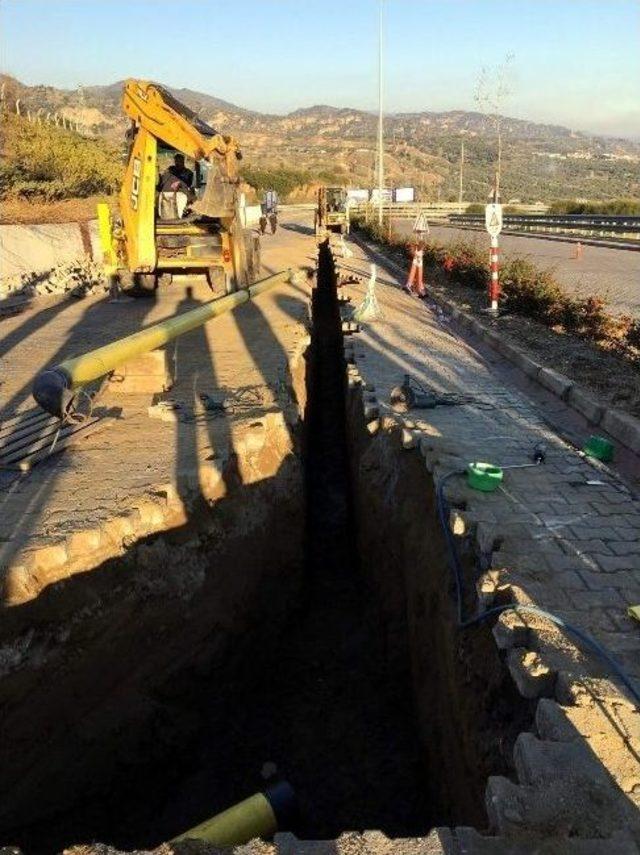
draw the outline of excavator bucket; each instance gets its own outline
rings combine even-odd
[[[226,218],[234,215],[235,201],[235,185],[225,180],[216,169],[211,168],[203,196],[192,205],[194,212],[202,216]]]

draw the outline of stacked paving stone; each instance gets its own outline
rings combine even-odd
[[[92,294],[101,293],[108,290],[108,284],[105,280],[103,266],[89,259],[84,259],[71,262],[67,262],[59,265],[47,272],[31,272],[0,280],[0,298],[7,297],[20,297],[31,298],[37,296],[45,296],[69,294],[75,297],[82,297]]]

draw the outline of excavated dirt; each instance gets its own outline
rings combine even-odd
[[[522,710],[505,678],[487,629],[460,640],[456,633],[445,560],[434,508],[417,506],[406,499],[424,495],[424,467],[405,469],[382,444],[374,445],[358,418],[355,397],[347,395],[334,269],[328,247],[320,247],[318,286],[313,295],[313,336],[307,360],[307,404],[295,451],[270,476],[247,490],[237,484],[213,508],[203,504],[186,525],[132,548],[128,557],[92,573],[91,592],[82,589],[82,580],[29,606],[37,626],[64,603],[97,610],[91,635],[80,634],[51,672],[51,681],[34,685],[19,671],[10,689],[25,699],[8,724],[15,741],[3,750],[4,780],[23,747],[31,752],[31,769],[16,783],[0,839],[38,855],[96,839],[126,850],[155,846],[263,787],[267,779],[286,778],[297,792],[299,809],[294,831],[302,839],[333,839],[346,830],[380,829],[390,837],[420,836],[436,824],[486,825],[482,797],[487,775],[505,773],[513,736],[526,725],[529,710]],[[406,480],[389,491],[387,466]],[[51,722],[61,717],[68,723],[64,735]]]

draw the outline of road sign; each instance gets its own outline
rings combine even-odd
[[[414,223],[413,228],[414,233],[421,234],[429,234],[429,228],[426,211],[421,211],[418,215]]]
[[[486,230],[492,238],[497,238],[501,231],[503,222],[502,205],[494,203],[486,205],[485,210],[485,218]]]

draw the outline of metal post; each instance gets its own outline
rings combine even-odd
[[[490,311],[493,314],[498,314],[499,288],[499,267],[498,256],[499,250],[498,241],[498,237],[491,237],[490,266],[490,270],[491,276],[489,289]]]
[[[378,223],[382,226],[383,218],[383,207],[382,192],[384,181],[383,152],[383,10],[384,0],[380,0],[379,7],[379,76],[379,107],[378,130],[378,190],[379,194],[378,205]]]

